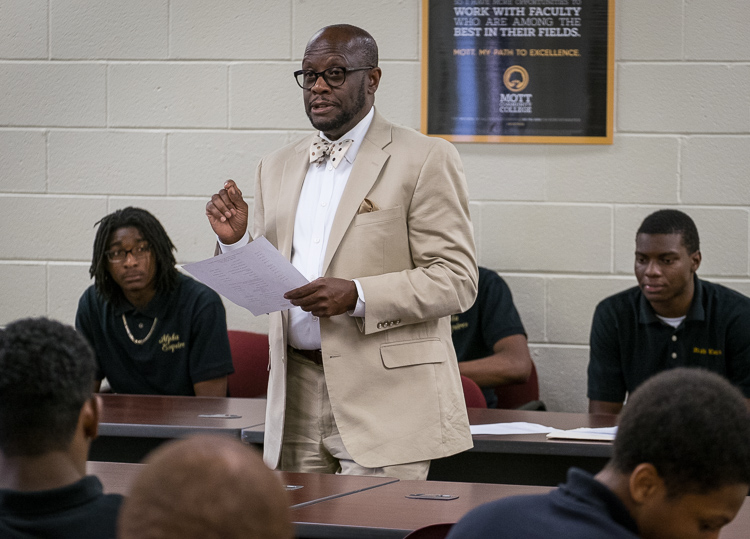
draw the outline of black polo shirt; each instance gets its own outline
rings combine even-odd
[[[459,362],[483,358],[493,355],[495,343],[505,337],[518,334],[527,335],[513,301],[511,291],[503,279],[492,271],[479,266],[478,292],[475,304],[464,313],[452,316],[451,321],[453,343]],[[489,407],[496,408],[497,398],[493,388],[482,388]]]
[[[98,295],[93,285],[88,288],[80,299],[76,319],[76,327],[88,340],[94,349],[99,367],[98,379],[107,378],[113,391],[117,393],[141,394],[194,395],[193,384],[222,377],[232,373],[233,369],[227,331],[225,310],[218,294],[206,286],[180,273],[177,288],[168,294],[158,293],[144,309],[136,309],[127,300],[115,306]],[[144,339],[149,333],[153,324],[154,330],[149,339],[140,345],[133,342],[127,334],[122,318],[123,313],[134,339]]]
[[[0,536],[4,539],[23,539],[52,537],[86,539],[114,539],[116,535],[116,521],[123,498],[120,494],[104,494],[101,482],[95,476],[86,476],[75,483],[55,489],[40,491],[16,491],[0,489]]]
[[[656,373],[680,366],[704,368],[724,376],[750,398],[750,298],[723,286],[701,280],[695,276],[694,297],[685,319],[676,329],[660,320],[638,286],[604,299],[597,307],[594,315],[590,339],[590,360],[588,368],[588,399],[621,403],[627,394]]]

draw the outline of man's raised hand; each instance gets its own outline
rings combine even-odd
[[[229,245],[237,242],[244,236],[248,226],[248,205],[244,200],[240,190],[233,180],[227,180],[221,190],[212,196],[206,207],[206,214],[212,228],[222,243]]]

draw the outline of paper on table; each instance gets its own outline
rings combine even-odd
[[[556,430],[551,427],[544,426],[539,424],[524,422],[509,422],[507,423],[502,423],[475,425],[470,425],[471,434],[490,434],[494,435],[513,434],[524,434],[547,433]]]
[[[198,262],[184,265],[183,268],[205,284],[234,303],[249,310],[255,316],[294,307],[289,301],[283,298],[284,293],[308,283],[307,279],[271,245],[265,237],[260,236],[244,247]]]
[[[617,431],[617,426],[612,427],[596,428],[585,428],[585,427],[567,430],[554,430],[546,435],[548,439],[572,439],[598,441],[613,441]]]

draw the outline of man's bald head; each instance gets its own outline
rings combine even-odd
[[[198,436],[166,444],[150,455],[145,462],[146,466],[136,479],[121,511],[118,536],[122,539],[213,539],[253,538],[288,539],[294,536],[286,492],[274,473],[267,468],[255,450],[235,440],[224,437]]]
[[[350,53],[352,57],[360,61],[362,65],[378,66],[378,49],[377,44],[371,34],[359,27],[347,24],[337,24],[323,27],[312,36],[307,44],[305,51],[306,55],[321,46],[327,47],[333,44],[341,49]]]

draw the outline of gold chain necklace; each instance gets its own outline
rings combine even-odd
[[[154,331],[158,318],[155,318],[149,331],[145,338],[141,339],[135,339],[130,330],[124,313],[123,312],[122,317],[123,323],[128,336],[133,343],[137,345],[141,345],[148,341],[152,335]]]

